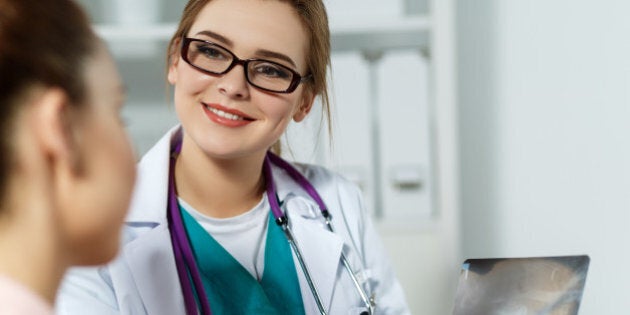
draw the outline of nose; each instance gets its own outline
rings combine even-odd
[[[230,97],[237,98],[245,98],[249,96],[249,86],[245,74],[245,69],[243,64],[237,64],[226,73],[222,75],[218,78],[218,85],[219,92]]]

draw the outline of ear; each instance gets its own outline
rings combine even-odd
[[[167,78],[170,84],[174,85],[177,81],[177,68],[180,58],[180,53],[178,49],[175,47],[179,47],[181,40],[178,40],[173,43],[173,48],[170,49],[171,53],[171,54],[169,58],[169,65],[168,69]]]
[[[167,78],[170,84],[175,85],[177,80],[177,68],[178,60],[180,59],[173,59],[175,60],[171,61],[168,69]]]
[[[306,90],[303,95],[302,98],[301,103],[297,109],[293,116],[293,120],[296,122],[301,122],[308,114],[312,108],[313,104],[314,104],[315,96],[310,90]]]
[[[43,153],[52,161],[61,163],[72,169],[76,168],[78,160],[77,152],[74,152],[74,136],[71,127],[71,121],[69,104],[69,100],[66,93],[60,89],[54,88],[50,88],[45,90],[38,99],[34,102],[32,130]]]

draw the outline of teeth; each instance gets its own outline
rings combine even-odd
[[[243,120],[244,118],[240,116],[225,112],[218,109],[206,106],[209,110],[220,117],[232,120]]]

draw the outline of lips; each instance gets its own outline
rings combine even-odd
[[[209,111],[210,111],[216,115],[220,116],[220,117],[232,120],[242,120],[245,119],[241,116],[229,113],[230,112],[223,111],[215,108],[209,107],[207,107]]]
[[[210,120],[220,125],[228,127],[238,127],[246,125],[254,121],[254,119],[239,111],[234,109],[229,109],[223,106],[216,104],[208,104],[202,103],[204,111]]]

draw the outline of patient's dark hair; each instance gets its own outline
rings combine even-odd
[[[83,105],[86,95],[84,72],[85,60],[96,51],[97,41],[86,14],[76,3],[70,0],[0,0],[0,180],[0,201],[6,200],[7,180],[14,162],[13,140],[15,136],[15,118],[17,113],[26,106],[26,99],[35,87],[54,87],[63,90],[66,94],[71,106],[78,107]]]

